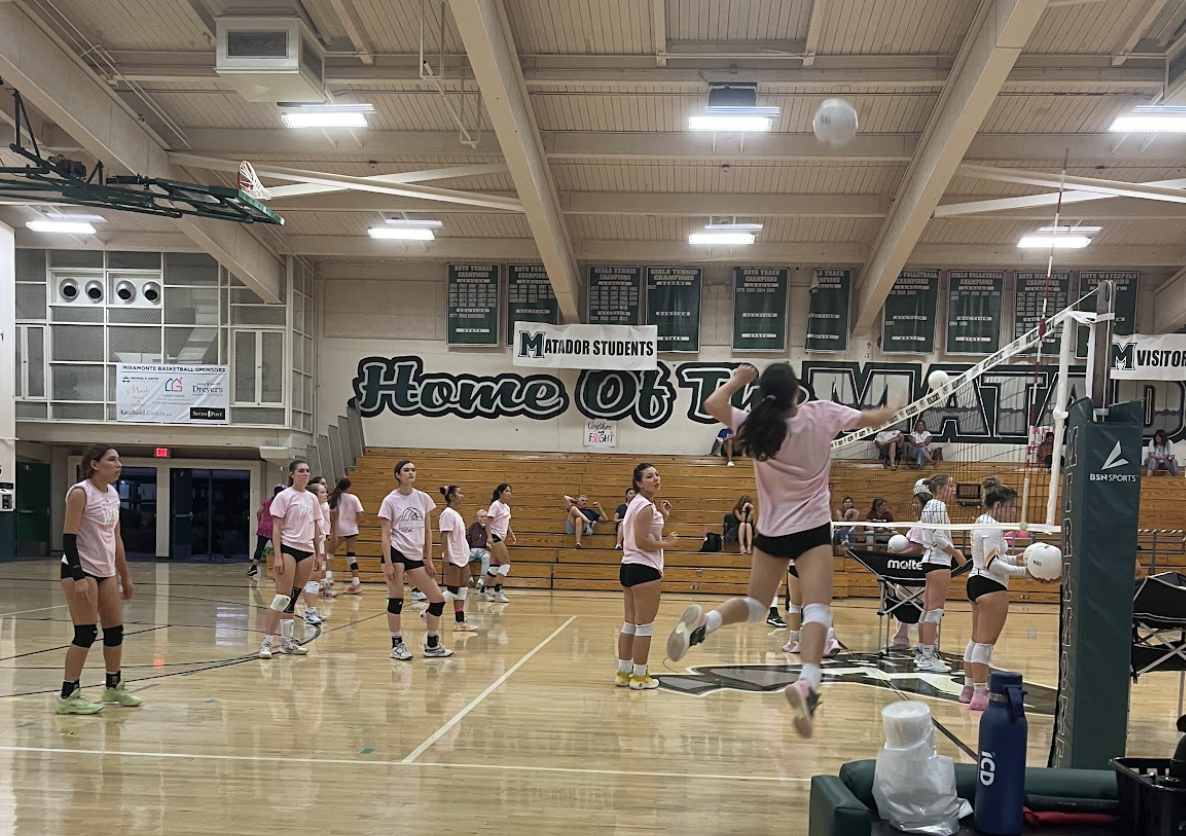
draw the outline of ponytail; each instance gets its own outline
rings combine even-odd
[[[1017,497],[1017,491],[1003,484],[997,476],[988,476],[982,483],[983,506],[990,511],[995,506],[1009,502]]]
[[[945,474],[935,474],[926,483],[932,496],[937,496],[938,492],[949,482],[951,481],[951,477]]]
[[[511,487],[511,485],[507,483],[501,483],[493,490],[492,502],[500,499],[502,493],[507,489]]]
[[[446,501],[447,505],[451,507],[457,493],[460,489],[459,486],[453,485],[449,486],[443,486],[439,488],[439,491]]]
[[[740,448],[748,451],[758,461],[765,461],[773,457],[781,450],[788,433],[786,417],[798,401],[799,384],[794,372],[788,363],[776,363],[767,367],[760,376],[758,386],[761,399],[751,410],[748,416],[737,431],[737,443]]]
[[[340,501],[341,495],[351,487],[350,479],[343,478],[338,481],[334,490],[329,496],[328,503],[331,509],[336,509]]]

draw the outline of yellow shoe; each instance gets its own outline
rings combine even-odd
[[[142,698],[128,691],[125,683],[121,682],[116,688],[105,688],[102,693],[101,700],[104,703],[116,703],[123,707],[136,707],[140,706],[142,702]]]
[[[619,671],[616,675],[615,684],[618,687],[630,687],[631,675],[627,673]]]
[[[631,674],[629,678],[629,686],[631,690],[647,690],[659,688],[659,681],[651,677],[648,672],[642,676]]]

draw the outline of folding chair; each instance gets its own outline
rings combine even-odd
[[[1166,572],[1145,578],[1137,582],[1133,602],[1133,615],[1131,669],[1134,683],[1146,672],[1179,671],[1179,690],[1178,715],[1183,714],[1183,703],[1186,692],[1186,576],[1176,572]]]

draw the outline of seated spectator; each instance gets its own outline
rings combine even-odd
[[[751,497],[743,494],[739,499],[733,509],[724,517],[723,526],[723,543],[739,543],[741,554],[752,554],[752,549],[755,513]]]
[[[734,456],[734,433],[732,429],[727,428],[720,430],[712,446],[711,455],[715,456],[719,455],[726,458],[727,467],[734,467],[733,454]]]
[[[866,517],[866,521],[879,522],[894,522],[894,517],[889,510],[888,501],[880,497],[873,500],[872,506]],[[866,545],[870,546],[887,543],[894,532],[890,529],[876,528],[867,528],[865,535]]]
[[[609,521],[599,502],[592,503],[592,507],[588,507],[587,496],[582,494],[575,498],[567,495],[564,496],[567,508],[566,513],[565,530],[566,534],[575,535],[575,548],[582,548],[581,538],[583,534],[594,534],[594,523]]]
[[[1150,477],[1158,470],[1167,470],[1172,477],[1176,477],[1178,473],[1178,466],[1176,461],[1174,445],[1170,442],[1164,430],[1158,429],[1154,434],[1148,446],[1145,464]]]
[[[877,448],[879,457],[885,467],[896,470],[898,466],[898,454],[903,444],[903,433],[897,429],[889,429],[878,433],[874,438],[874,442]]]
[[[490,555],[487,545],[487,531],[486,526],[488,514],[487,510],[483,508],[478,510],[476,514],[476,520],[467,531],[466,538],[470,553],[470,562],[481,562],[481,570],[475,574],[471,572],[477,579],[486,577],[490,562]]]
[[[924,421],[920,419],[916,423],[914,431],[909,435],[906,454],[912,465],[920,469],[929,464],[934,464],[935,460],[931,452],[932,435],[927,429]]]
[[[859,516],[852,497],[845,497],[842,502],[842,506],[836,514],[835,519],[839,522],[854,522],[858,520]],[[845,545],[852,544],[855,539],[855,526],[834,526],[833,543],[837,545]]]
[[[1053,431],[1048,431],[1045,435],[1043,440],[1036,450],[1036,456],[1037,462],[1043,465],[1049,470],[1052,466],[1055,436]],[[1060,455],[1060,468],[1065,462],[1065,457]]]
[[[624,533],[621,524],[626,514],[629,504],[635,496],[636,492],[634,488],[628,488],[625,494],[625,502],[617,506],[613,520],[615,524],[616,540],[615,549],[621,551],[623,546],[623,537]]]

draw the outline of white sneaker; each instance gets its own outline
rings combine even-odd
[[[951,670],[950,666],[936,656],[929,657],[925,656],[920,656],[915,661],[915,669],[917,672],[944,673],[949,673]]]
[[[493,600],[499,603],[509,603],[509,600],[503,592],[500,591],[495,593]]]
[[[412,655],[408,650],[406,646],[403,642],[399,642],[391,649],[390,658],[394,660],[404,661],[408,661],[412,659]]]
[[[316,613],[310,610],[306,610],[304,614],[304,620],[306,624],[313,625],[320,625],[324,620]]]
[[[728,461],[727,464],[728,467],[733,467],[735,466],[734,462],[730,461]]]
[[[295,655],[307,655],[309,651],[307,648],[294,640],[291,639],[287,640],[282,640],[281,647],[281,652],[286,654]]]
[[[491,603],[495,601],[494,593],[491,591],[483,591],[481,594],[482,601],[487,603]]]
[[[269,659],[273,657],[273,652],[269,641],[264,641],[261,645],[257,657],[262,659]]]
[[[411,599],[412,603],[418,603],[427,601],[427,595],[420,591],[416,591],[412,593]]]
[[[844,648],[836,639],[832,639],[825,648],[823,655],[826,658],[832,658],[838,655]]]
[[[438,644],[434,647],[424,646],[423,651],[424,658],[443,658],[452,656],[454,652],[446,647],[438,641]]]

